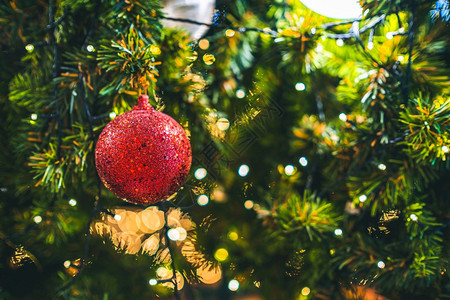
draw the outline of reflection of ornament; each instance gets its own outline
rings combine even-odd
[[[153,109],[149,103],[147,95],[141,95],[138,100],[138,104],[130,111],[118,116],[109,123],[100,134],[95,153],[95,160],[98,173],[102,181],[108,189],[123,200],[138,204],[151,204],[165,199],[177,191],[187,178],[191,163],[191,149],[189,141],[182,127],[173,119],[169,116]]]
[[[187,19],[202,23],[210,23],[213,16],[215,4],[215,0],[162,0],[163,11],[169,18]],[[205,34],[208,29],[208,26],[202,25],[197,25],[184,22],[180,22],[162,19],[162,24],[167,27],[178,27],[183,29],[191,35],[192,39],[197,40],[201,38]]]
[[[319,14],[330,18],[339,19],[356,19],[362,17],[362,9],[360,5],[358,0],[300,0],[305,6]]]

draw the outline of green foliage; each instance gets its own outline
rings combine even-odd
[[[440,97],[434,100],[426,99],[419,97],[412,101],[411,105],[408,106],[401,112],[399,121],[405,124],[405,130],[410,130],[403,143],[408,147],[404,151],[419,163],[430,163],[434,165],[437,160],[445,160],[449,151],[450,141],[450,100]]]
[[[186,31],[161,27],[161,1],[152,0],[55,0],[53,12],[58,26],[48,26],[49,7],[46,1],[17,0],[0,3],[1,61],[0,82],[1,139],[0,148],[0,212],[0,299],[57,297],[71,299],[116,299],[170,297],[172,290],[161,285],[148,286],[148,279],[155,278],[158,267],[172,268],[162,256],[168,252],[161,241],[158,255],[130,255],[116,250],[113,244],[85,233],[90,221],[106,209],[134,210],[100,186],[94,166],[94,145],[103,126],[115,115],[131,110],[139,93],[152,95],[151,103],[180,122],[190,137],[193,154],[192,175],[167,205],[176,206],[189,215],[196,230],[183,242],[171,243],[175,267],[191,282],[180,292],[201,299],[229,299],[228,280],[235,277],[240,283],[239,293],[257,294],[267,299],[295,299],[304,287],[311,288],[311,298],[336,299],[356,297],[352,291],[373,292],[390,299],[443,298],[450,296],[449,275],[449,152],[449,29],[441,22],[430,22],[429,11],[434,1],[364,1],[365,16],[358,23],[333,21],[307,9],[300,1],[234,0],[228,3],[217,1],[217,26],[210,27],[203,41],[191,41]],[[197,268],[221,268],[223,281],[204,289]],[[200,167],[208,169],[206,178],[198,181],[193,174]],[[85,254],[86,264],[78,279],[71,281]],[[209,196],[208,206],[196,206],[200,194]],[[242,164],[249,165],[249,173],[243,177],[237,172]],[[229,255],[220,261],[215,254],[222,247]],[[67,282],[71,284],[67,290],[56,291]],[[27,290],[17,283],[27,282]],[[335,41],[342,36],[344,45]],[[219,126],[229,122],[229,129]]]
[[[306,232],[310,240],[316,239],[321,240],[324,233],[330,233],[334,231],[340,218],[334,211],[332,205],[322,200],[309,192],[305,190],[303,197],[293,194],[279,207],[274,215],[277,223],[284,234],[290,235],[294,233],[304,233]]]

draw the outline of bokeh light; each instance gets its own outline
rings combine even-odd
[[[204,179],[207,175],[207,170],[204,168],[199,168],[194,172],[194,176],[197,180],[201,180]]]
[[[246,177],[248,175],[249,171],[249,166],[245,164],[244,164],[240,166],[238,170],[238,174],[242,177]]]

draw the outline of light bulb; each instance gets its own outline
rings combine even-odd
[[[249,166],[245,164],[244,164],[240,166],[238,170],[238,174],[242,177],[246,177],[248,175],[249,171]]]

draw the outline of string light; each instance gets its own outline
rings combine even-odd
[[[153,45],[150,46],[150,51],[153,55],[157,56],[157,55],[161,54],[161,50],[158,46],[153,44]]]
[[[389,40],[393,39],[393,35],[394,36],[392,32],[389,32],[386,34],[386,38]]]
[[[67,261],[64,261],[63,265],[65,268],[69,268],[71,264],[71,261],[69,260],[65,260]]]
[[[114,215],[114,219],[117,221],[120,221],[121,220],[121,216],[119,214],[115,214],[117,215]]]
[[[305,287],[301,290],[301,294],[304,296],[306,296],[310,294],[310,289],[309,287]]]
[[[336,40],[336,45],[340,47],[344,45],[344,40],[339,38],[339,39]]]
[[[233,37],[235,35],[235,31],[231,29],[227,29],[225,32],[225,36],[229,37]]]
[[[228,251],[224,248],[220,248],[218,249],[217,249],[214,255],[214,256],[217,261],[221,262],[225,261],[228,257],[229,255]]]
[[[38,215],[34,217],[34,221],[37,225],[38,224],[42,222],[42,217],[39,215]]]
[[[413,214],[412,213],[409,217],[412,221],[416,222],[418,219],[417,215]]]
[[[111,112],[109,115],[110,120],[111,119],[114,119],[117,115],[115,112]]]
[[[217,125],[218,129],[223,131],[227,130],[230,126],[230,123],[228,119],[226,118],[220,118],[219,120],[218,118]]]
[[[86,48],[87,51],[90,52],[94,52],[95,51],[95,47],[92,45],[88,45]]]
[[[404,56],[398,56],[397,60],[400,62],[404,60]]]
[[[372,50],[374,46],[374,43],[372,42],[368,42],[367,47],[369,50]]]
[[[179,234],[178,242],[179,241],[184,241],[187,237],[187,231],[182,227],[178,227],[174,229],[177,230]]]
[[[347,115],[344,113],[340,113],[339,115],[339,119],[344,122],[348,121],[347,120]]]
[[[299,160],[300,165],[304,167],[306,167],[308,165],[308,161],[306,157],[300,157]]]
[[[158,282],[159,281],[155,279],[151,279],[150,278],[149,283],[151,286],[155,286]]]
[[[385,268],[385,263],[383,261],[379,261],[377,264],[377,266],[381,269]]]
[[[207,175],[207,170],[204,168],[199,168],[194,172],[194,176],[197,180],[201,180],[204,179]]]
[[[180,237],[180,233],[177,229],[173,228],[168,230],[167,235],[168,236],[170,240],[174,241],[178,241]]]
[[[210,44],[208,40],[206,39],[201,39],[198,44],[201,49],[206,50],[208,49]]]
[[[238,280],[235,279],[233,279],[229,281],[228,285],[228,289],[232,291],[236,291],[238,290],[240,285]]]
[[[31,114],[30,118],[32,119],[30,120],[37,120],[38,116],[37,114]]]
[[[35,46],[31,44],[27,44],[25,47],[26,51],[30,53],[31,53],[33,52],[35,47],[33,47]]]
[[[246,177],[248,175],[249,171],[249,166],[245,164],[244,164],[240,166],[238,170],[238,174],[242,177]]]
[[[244,90],[240,89],[239,88],[236,92],[236,97],[240,99],[244,98],[246,94]]]
[[[386,170],[387,166],[385,164],[381,163],[382,164],[378,164],[378,169],[383,171]]]
[[[299,82],[295,84],[295,89],[298,91],[302,91],[306,90],[306,85],[304,83],[300,82]]]
[[[284,169],[286,175],[288,176],[292,176],[295,172],[295,167],[292,165],[286,165]]]
[[[236,241],[238,238],[238,234],[236,232],[232,231],[231,230],[228,234],[228,238],[233,241]]]
[[[254,202],[251,200],[246,200],[244,203],[244,207],[249,210],[253,208],[254,206]]]
[[[73,206],[73,207],[77,205],[77,201],[74,199],[70,199],[69,201],[69,205]]]
[[[448,153],[449,152],[449,148],[446,146],[442,146],[441,150],[443,151],[441,152]]]
[[[334,234],[337,236],[341,236],[343,233],[342,229],[338,228],[336,230],[335,228]]]
[[[360,195],[359,197],[359,201],[362,203],[366,201],[367,200],[367,196],[365,195]]]
[[[209,199],[207,195],[201,194],[203,195],[198,196],[197,201],[198,205],[203,206],[207,205],[209,203]]]

